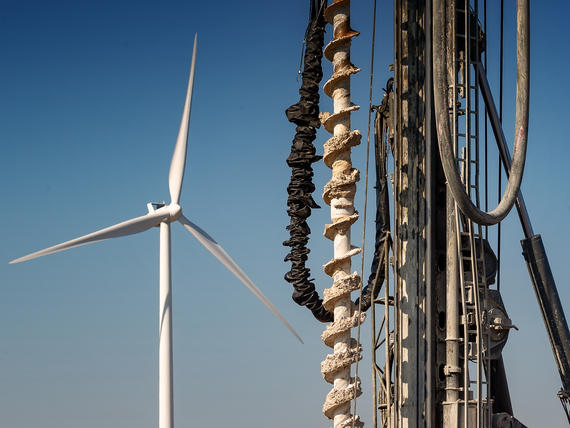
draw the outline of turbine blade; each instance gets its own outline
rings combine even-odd
[[[180,223],[211,253],[247,287],[292,333],[302,344],[302,339],[275,307],[263,294],[259,289],[243,271],[226,252],[215,240],[202,229],[182,215],[179,219]]]
[[[190,73],[189,77],[186,97],[179,131],[171,163],[169,175],[169,188],[171,199],[171,203],[178,204],[180,196],[186,160],[188,132],[194,79],[197,44],[197,33],[195,36]]]
[[[163,211],[151,213],[143,216],[128,220],[92,233],[27,255],[9,262],[11,264],[17,263],[76,247],[95,242],[111,238],[119,237],[139,233],[159,224],[163,220],[167,219],[169,215],[168,211]]]

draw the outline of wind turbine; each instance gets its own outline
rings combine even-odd
[[[180,128],[171,162],[169,177],[170,204],[148,203],[148,214],[128,220],[81,237],[41,250],[11,261],[10,264],[17,263],[103,240],[139,233],[154,227],[160,227],[159,286],[160,290],[159,295],[159,428],[173,428],[173,367],[172,344],[172,307],[170,241],[170,224],[178,221],[210,252],[240,280],[296,337],[303,344],[302,340],[292,327],[243,271],[217,242],[203,230],[184,216],[179,203],[186,160],[188,132],[196,59],[197,33],[194,39],[192,60],[184,108]]]

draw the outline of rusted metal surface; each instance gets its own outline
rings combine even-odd
[[[396,94],[395,127],[395,231],[394,236],[395,248],[396,328],[395,361],[395,417],[398,421],[398,426],[417,427],[426,426],[424,409],[425,397],[425,368],[426,358],[425,323],[426,293],[425,270],[426,231],[425,226],[426,210],[425,189],[425,52],[424,3],[412,0],[400,0],[396,2],[395,27],[396,56],[395,63]]]

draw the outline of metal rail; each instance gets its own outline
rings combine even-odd
[[[456,424],[465,428],[473,427],[491,427],[491,408],[488,404],[489,398],[490,371],[483,369],[489,366],[489,355],[484,351],[489,348],[489,328],[485,325],[487,306],[487,288],[482,226],[473,224],[472,220],[461,212],[455,200],[455,226],[462,315],[460,319],[463,326],[462,396],[459,400],[455,412],[461,412],[457,416]],[[477,77],[473,76],[471,67],[480,56],[477,29],[478,2],[475,0],[472,8],[470,0],[463,0],[461,8],[450,7],[454,17],[451,45],[453,62],[451,92],[452,90],[452,133],[455,155],[462,172],[461,177],[466,194],[475,199],[475,207],[480,208],[479,175],[479,89]],[[466,277],[470,269],[471,275],[470,279]]]

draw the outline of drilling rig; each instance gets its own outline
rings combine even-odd
[[[394,70],[380,105],[369,104],[369,116],[375,111],[374,146],[376,169],[376,245],[368,284],[363,286],[362,273],[351,272],[351,260],[361,249],[351,245],[351,227],[360,216],[353,203],[360,172],[352,167],[350,151],[361,143],[361,132],[351,129],[351,114],[360,109],[351,100],[350,81],[361,70],[350,61],[351,42],[358,33],[350,24],[351,0],[312,1],[306,35],[301,101],[287,110],[288,119],[298,127],[288,164],[293,168],[288,200],[291,238],[283,244],[293,248],[287,258],[294,265],[285,278],[294,286],[293,300],[309,308],[320,322],[329,322],[322,340],[334,350],[321,365],[324,379],[334,385],[322,409],[335,428],[363,426],[350,404],[362,393],[357,373],[353,376],[350,368],[361,360],[362,344],[350,331],[364,323],[366,310],[371,328],[372,384],[375,407],[372,417],[374,427],[500,428],[525,426],[513,413],[502,352],[511,329],[516,329],[508,314],[499,286],[500,258],[488,240],[489,232],[498,228],[514,206],[522,228],[522,250],[562,382],[558,396],[570,424],[570,334],[541,236],[534,232],[520,187],[524,172],[529,121],[530,54],[530,0],[516,0],[516,112],[514,136],[510,142],[502,128],[502,89],[499,109],[487,78],[487,1],[472,0],[394,0]],[[332,178],[324,188],[323,199],[331,208],[331,224],[325,226],[324,235],[333,242],[334,258],[323,267],[334,283],[320,299],[305,264],[309,255],[307,218],[314,207],[311,164],[320,160],[312,143],[320,124],[333,135],[324,145],[323,162],[332,169]],[[481,171],[487,170],[487,140],[496,145],[507,182],[495,209],[490,209]],[[333,65],[333,74],[323,86],[324,93],[333,100],[333,113],[320,113],[318,88],[322,77],[320,51]],[[323,33],[327,21],[331,26],[331,40],[324,48]],[[393,177],[390,181],[387,173],[388,152],[393,156]],[[393,208],[389,209],[388,181],[392,182]],[[501,56],[503,7],[501,0]],[[361,293],[353,302],[351,292]]]

